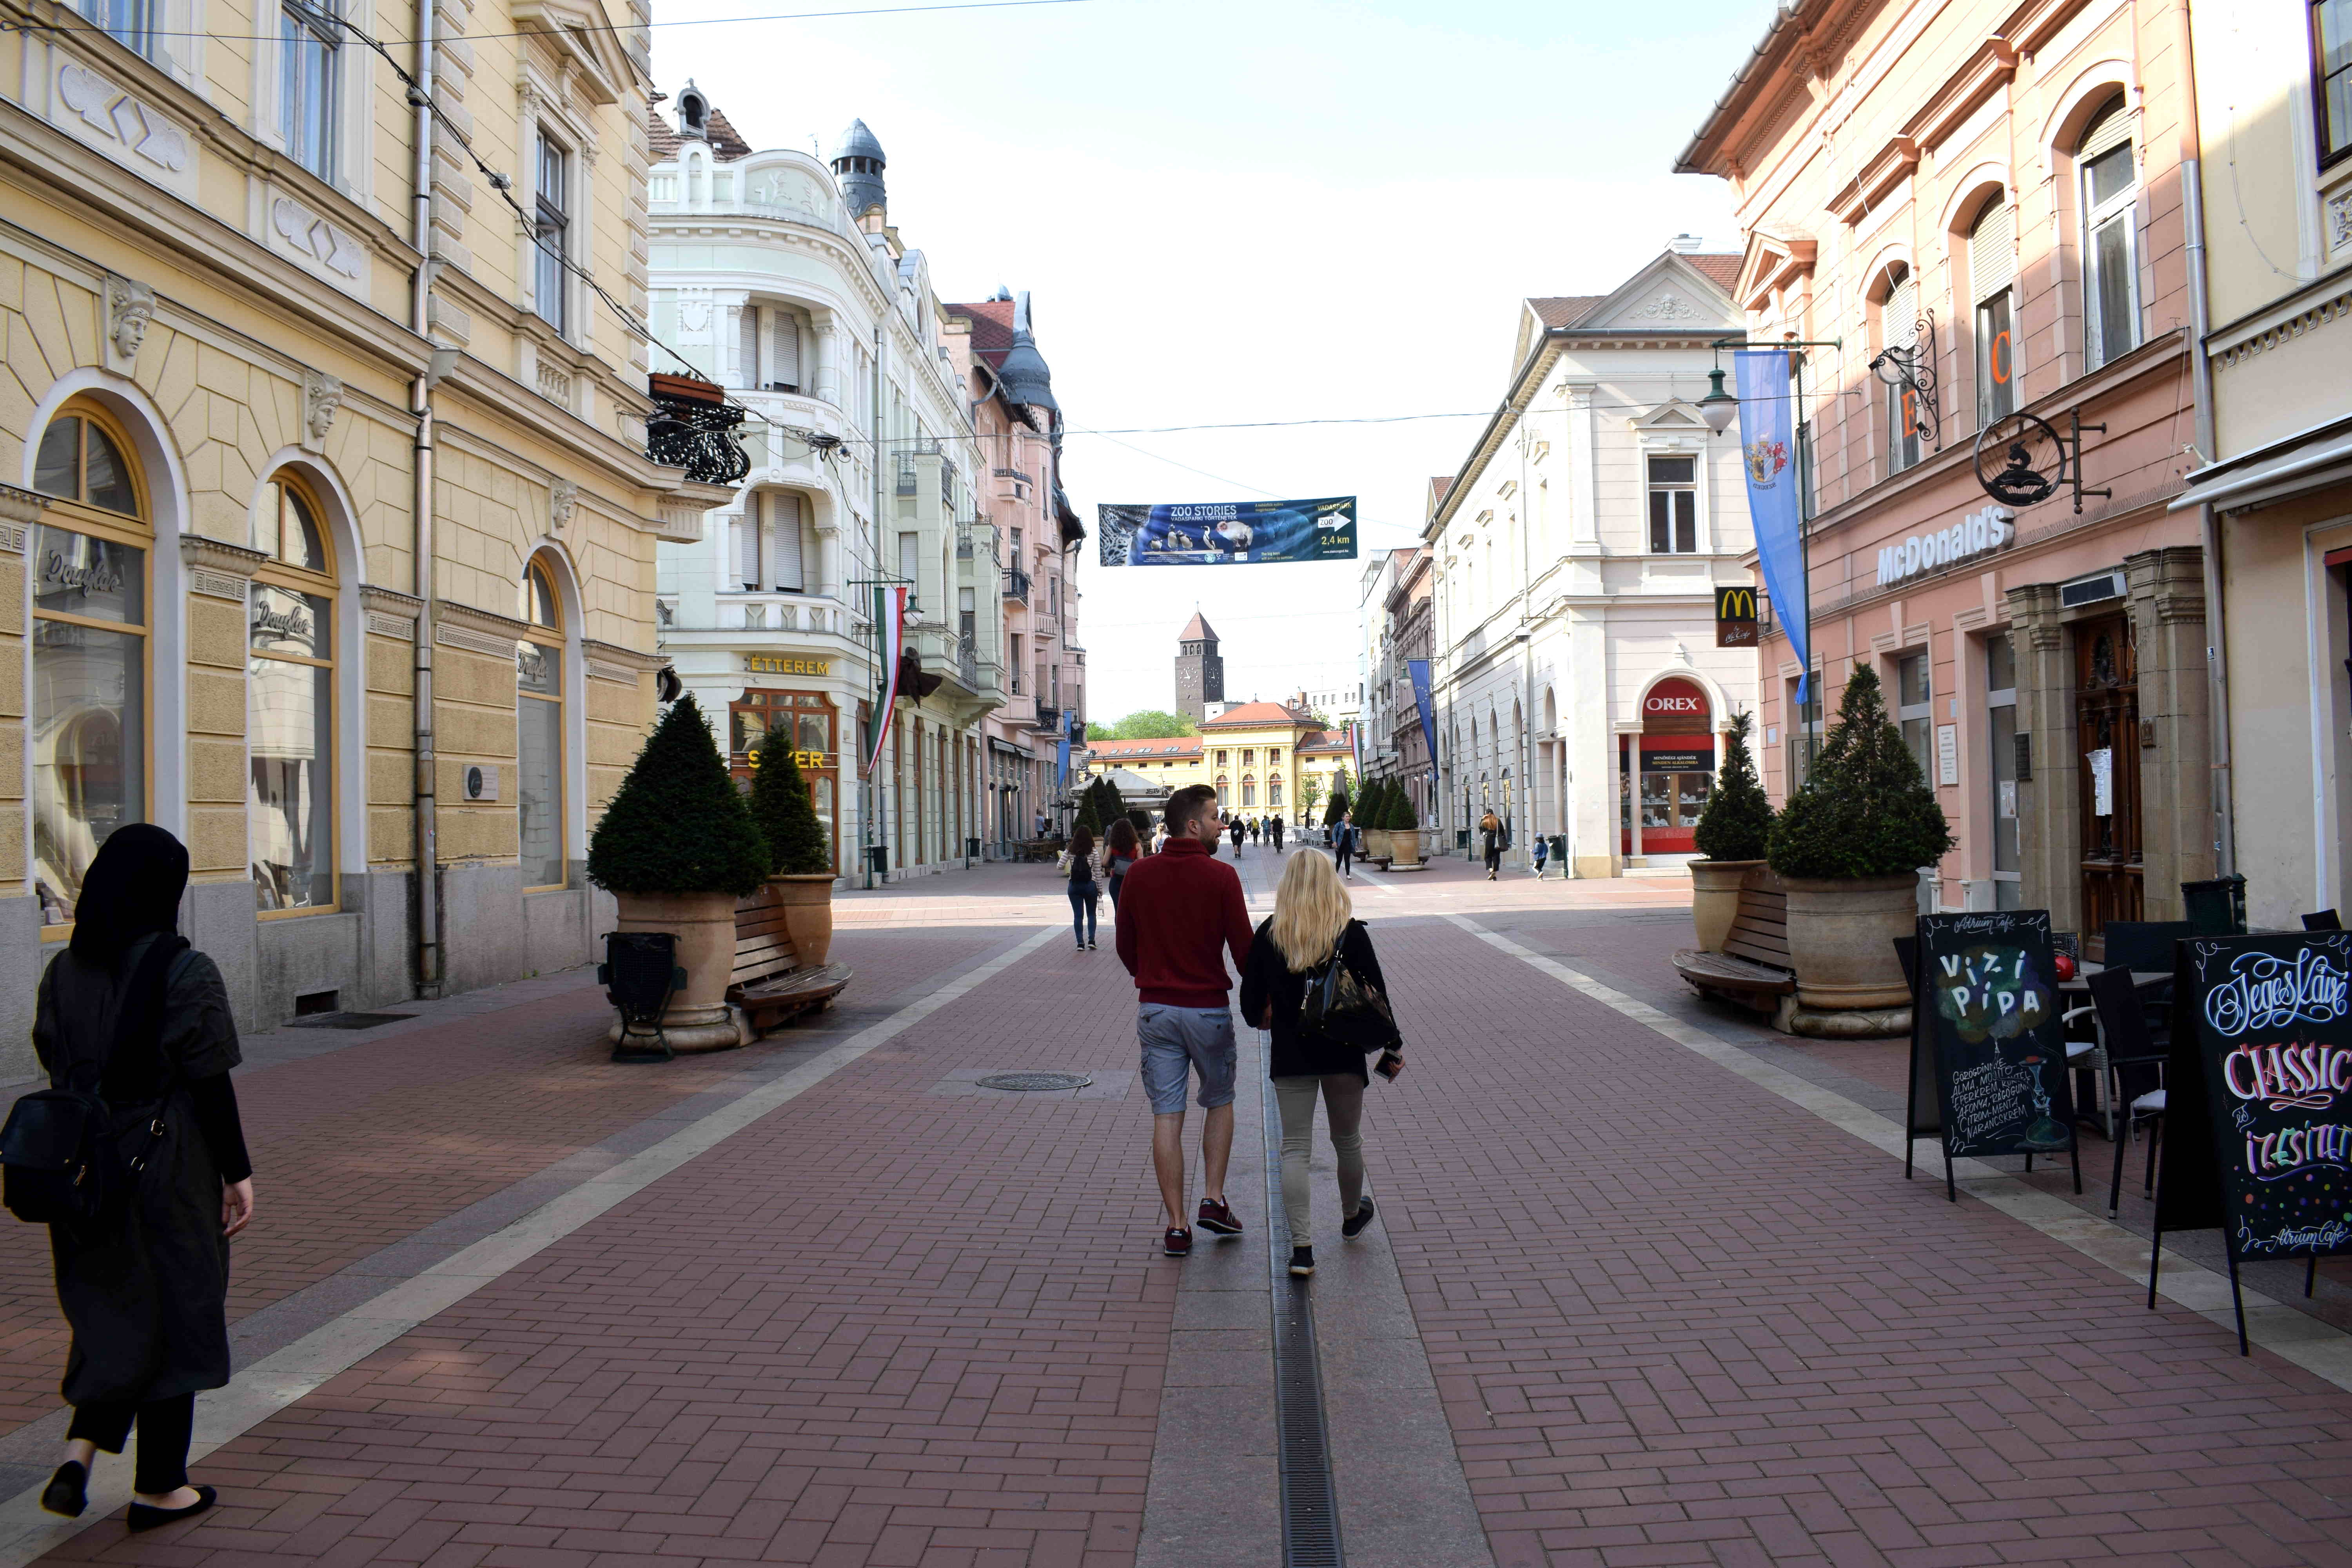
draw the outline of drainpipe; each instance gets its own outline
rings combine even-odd
[[[436,378],[429,368],[412,382],[410,411],[416,420],[413,456],[415,595],[422,603],[414,645],[415,799],[415,856],[417,895],[416,978],[419,998],[437,998],[443,988],[443,960],[437,898],[437,838],[433,660],[435,527],[435,438],[432,390]],[[431,166],[434,122],[429,99],[434,86],[435,0],[416,0],[412,186],[413,243],[418,260],[412,286],[410,329],[422,338],[427,335],[431,286]]]
[[[887,323],[877,322],[874,334],[875,349],[868,424],[872,438],[871,522],[874,535],[869,547],[869,567],[879,578],[884,497],[884,468],[886,443],[881,434],[883,427]],[[878,709],[875,716],[877,740],[871,752],[873,760],[864,794],[867,804],[862,837],[866,848],[865,886],[869,889],[875,886],[873,847],[881,835],[878,820],[880,798],[878,763],[881,738],[887,738],[890,714]],[[880,627],[875,626],[876,657],[869,670],[868,689],[878,700],[884,688],[879,679]]]
[[[2185,5],[2176,8],[2184,107],[2181,133],[2181,173],[2190,343],[2189,355],[2197,453],[2203,463],[2217,458],[2212,366],[2205,344],[2210,327],[2201,177],[2201,145],[2192,50],[2191,21]],[[2229,876],[2236,872],[2232,791],[2231,749],[2222,568],[2223,542],[2219,514],[2210,502],[2198,507],[2208,658],[2210,766],[2216,876]]]

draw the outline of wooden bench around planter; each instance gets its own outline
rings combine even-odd
[[[736,952],[726,1000],[743,1010],[753,1028],[763,1033],[802,1014],[820,1009],[848,984],[852,973],[846,964],[831,963],[811,968],[797,967],[797,955],[786,929],[786,912],[772,887],[766,886],[739,902],[736,909]]]
[[[1760,1012],[1778,1013],[1781,998],[1795,994],[1796,980],[1787,939],[1787,898],[1770,870],[1759,865],[1743,878],[1737,913],[1722,952],[1688,949],[1675,953],[1671,963],[1683,978],[1699,991],[1719,996]]]

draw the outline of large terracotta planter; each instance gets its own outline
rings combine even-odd
[[[1363,841],[1361,858],[1367,859],[1383,859],[1392,858],[1390,844],[1391,836],[1387,829],[1360,827],[1359,831]]]
[[[1701,951],[1722,952],[1738,913],[1740,893],[1747,872],[1764,863],[1759,860],[1721,860],[1699,859],[1687,864],[1693,885],[1693,917]]]
[[[1419,829],[1388,830],[1392,866],[1402,868],[1417,867],[1423,859]]]
[[[1787,899],[1787,934],[1801,1006],[1824,1010],[1907,1009],[1911,999],[1892,940],[1914,933],[1917,907],[1918,877],[1908,871],[1896,877],[1845,879],[1780,879]]]
[[[817,968],[826,963],[834,931],[832,896],[835,878],[830,873],[782,874],[770,877],[766,884],[785,912],[785,930],[793,945],[795,968]]]
[[[743,1033],[725,999],[735,963],[737,897],[724,892],[683,894],[617,893],[617,930],[623,932],[666,931],[677,936],[677,962],[688,972],[686,985],[673,996],[662,1018],[662,1030],[672,1050],[683,1052],[727,1048],[743,1043]],[[616,1019],[609,1037],[617,1045],[621,1027]]]

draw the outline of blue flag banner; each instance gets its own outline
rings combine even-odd
[[[1357,558],[1356,498],[1349,497],[1252,502],[1145,505],[1105,504],[1098,507],[1099,563],[1106,566],[1262,563],[1350,560]]]
[[[1072,739],[1073,712],[1066,710],[1062,714],[1057,751],[1057,787],[1066,788],[1069,781]]]
[[[1805,701],[1811,667],[1809,641],[1809,585],[1805,575],[1790,352],[1783,350],[1738,352],[1734,355],[1742,449],[1750,514],[1761,570],[1776,620],[1796,653],[1801,671],[1797,700]]]
[[[1422,729],[1430,759],[1433,769],[1437,760],[1431,672],[1431,661],[1427,659],[1408,659],[1407,665]]]

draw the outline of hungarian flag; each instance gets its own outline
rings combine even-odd
[[[882,682],[878,705],[873,715],[862,773],[870,776],[878,763],[879,752],[889,728],[889,721],[898,689],[906,606],[908,590],[905,585],[877,585],[875,590],[875,619]]]

